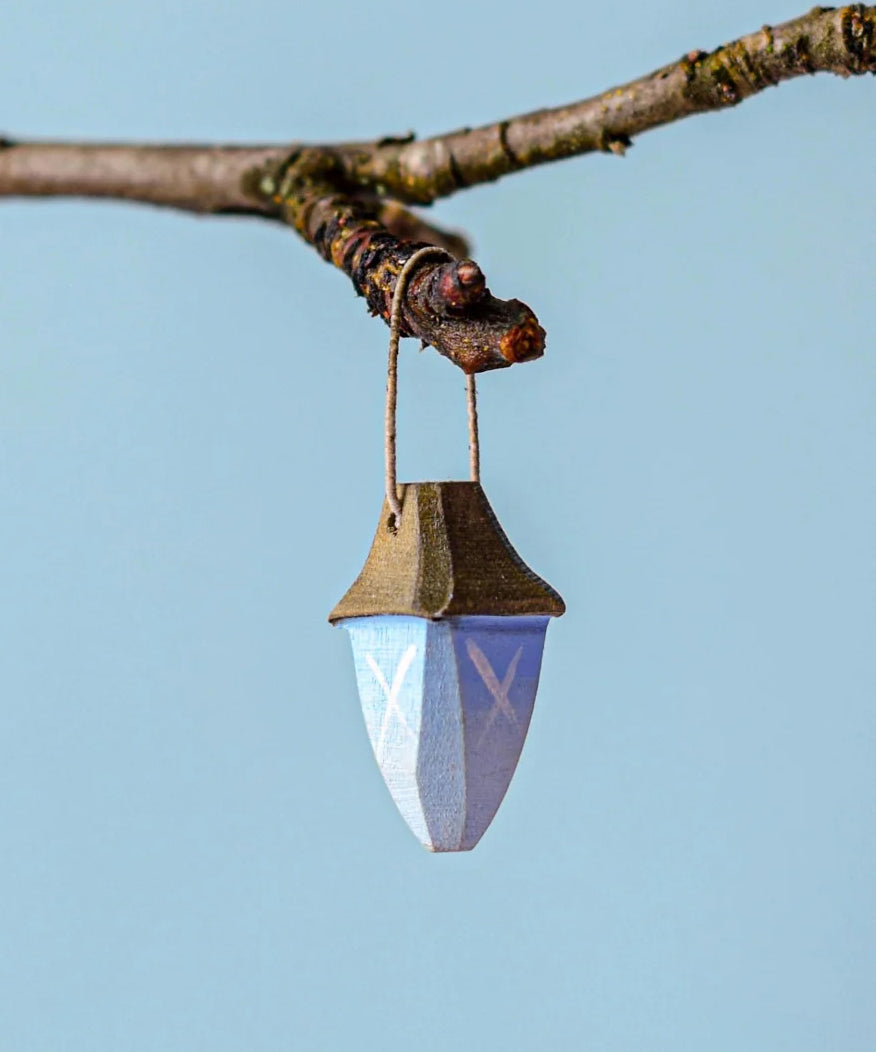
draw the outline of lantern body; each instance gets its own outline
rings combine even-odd
[[[473,848],[493,819],[514,773],[530,722],[539,676],[548,617],[498,617],[471,615],[432,621],[412,616],[388,615],[349,619],[339,623],[350,631],[359,693],[368,732],[380,771],[402,816],[423,845],[433,851],[461,851]]]
[[[385,502],[366,565],[329,618],[350,631],[359,692],[368,732],[381,772],[402,815],[424,845],[434,851],[458,851],[472,849],[490,823],[508,787],[526,737],[538,682],[547,621],[565,612],[562,598],[527,566],[507,540],[478,482],[421,482],[401,486],[402,514],[398,525]]]

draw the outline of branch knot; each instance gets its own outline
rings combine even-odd
[[[407,261],[428,242],[399,238],[380,221],[383,204],[374,194],[364,194],[350,180],[342,158],[334,151],[309,148],[297,152],[273,172],[264,174],[258,182],[277,204],[284,219],[325,259],[348,274],[358,294],[365,298],[371,312],[389,322],[395,286]],[[401,301],[400,334],[416,336],[470,374],[503,367],[540,357],[544,350],[544,332],[532,311],[518,300],[502,301],[491,295],[480,267],[471,259],[424,263],[408,282]]]

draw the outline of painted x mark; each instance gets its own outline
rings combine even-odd
[[[412,739],[416,740],[416,736],[407,721],[398,704],[398,700],[406,675],[415,656],[417,648],[415,644],[411,644],[404,653],[396,669],[391,688],[379,666],[370,653],[366,654],[365,659],[382,690],[385,696],[386,704],[375,750],[378,763],[383,764],[387,735],[393,715]]]
[[[478,748],[482,745],[496,718],[500,712],[513,726],[519,726],[517,715],[509,699],[509,692],[515,677],[517,667],[523,651],[522,645],[517,651],[511,661],[503,679],[500,683],[488,659],[478,645],[472,639],[466,639],[466,646],[468,654],[490,694],[494,700],[478,742]]]

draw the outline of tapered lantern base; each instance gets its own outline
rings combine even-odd
[[[403,818],[424,846],[438,853],[473,849],[491,822],[514,774],[529,726],[538,683],[547,617],[462,616],[434,622],[410,616],[377,616],[340,622],[351,634],[358,688],[368,732],[380,771]]]

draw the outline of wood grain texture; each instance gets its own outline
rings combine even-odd
[[[347,619],[339,623],[350,631],[359,692],[368,733],[381,773],[401,814],[422,845],[435,852],[467,851],[476,845],[496,814],[515,770],[527,734],[537,690],[548,617],[509,617],[465,616],[433,621],[418,617],[392,615]]]
[[[502,616],[529,615],[560,616],[566,608],[560,595],[526,565],[510,543],[477,481],[407,483],[400,487],[402,514],[399,530],[393,532],[391,511],[385,501],[373,543],[363,571],[329,616],[329,620],[385,614],[410,615],[432,619],[470,614]]]

